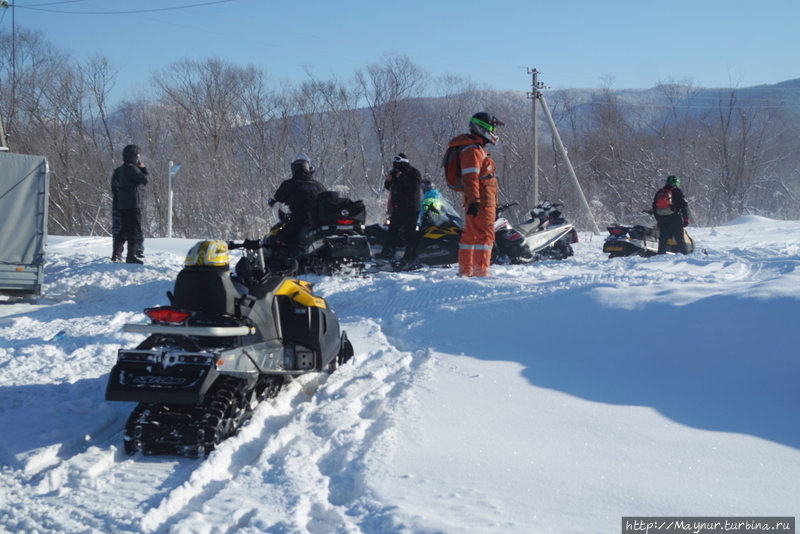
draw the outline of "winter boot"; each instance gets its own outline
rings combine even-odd
[[[379,259],[383,259],[388,260],[392,259],[394,256],[396,251],[392,248],[385,247],[376,257]]]
[[[124,248],[124,241],[119,241],[115,239],[112,246],[112,253],[111,262],[118,262],[122,261],[122,255]]]
[[[131,264],[136,264],[143,265],[144,263],[142,260],[134,256],[130,256],[126,259],[126,263]]]

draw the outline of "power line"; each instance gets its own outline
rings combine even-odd
[[[210,5],[232,2],[237,0],[217,0],[213,1],[173,7],[144,9],[124,11],[72,11],[45,9],[40,7],[16,5],[12,3],[12,7],[54,13],[78,15],[107,15],[130,14],[146,13],[177,10]],[[64,3],[71,3],[68,1],[63,2],[56,2],[53,4]],[[38,4],[41,5],[52,5],[50,4]],[[83,1],[81,0],[71,0],[74,1]]]

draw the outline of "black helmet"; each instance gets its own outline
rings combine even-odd
[[[496,132],[497,126],[501,126],[505,124],[495,117],[486,112],[479,112],[471,117],[469,127],[471,132],[481,137],[487,142],[492,144],[496,144],[499,138]]]
[[[291,164],[291,171],[293,175],[300,172],[304,172],[309,174],[313,174],[315,170],[311,164],[308,156],[301,152],[297,154]]]
[[[139,160],[140,154],[140,148],[136,145],[127,145],[122,152],[123,162],[136,164]]]

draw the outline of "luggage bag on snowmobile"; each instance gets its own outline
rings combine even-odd
[[[367,238],[364,234],[364,224],[366,220],[366,209],[363,201],[340,197],[337,191],[330,191],[319,194],[311,218],[311,229],[303,240],[306,248],[304,255],[299,259],[302,271],[319,274],[330,274],[350,270],[363,271],[363,261],[372,255]]]
[[[318,195],[312,214],[312,225],[315,227],[337,223],[342,224],[344,220],[351,224],[359,223],[363,227],[366,221],[366,210],[364,202],[361,200],[354,201],[340,196],[338,192],[334,191],[327,191]]]

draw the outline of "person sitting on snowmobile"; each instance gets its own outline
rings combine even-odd
[[[657,254],[661,255],[666,254],[668,241],[670,238],[674,239],[681,254],[688,254],[688,250],[683,229],[690,223],[690,214],[687,201],[680,187],[680,178],[671,174],[667,179],[664,187],[657,192],[653,201],[653,213],[659,227],[659,241]]]
[[[291,212],[291,217],[278,232],[276,236],[281,243],[293,244],[297,243],[297,239],[302,227],[310,222],[312,212],[318,195],[326,191],[324,186],[312,178],[315,171],[307,155],[299,152],[291,164],[292,177],[281,184],[270,202],[271,206],[275,201],[287,204]]]
[[[430,180],[425,180],[420,184],[422,185],[423,197],[421,203],[421,209],[418,221],[418,226],[422,228],[439,225],[443,221],[447,219],[444,213],[445,205],[438,189],[434,188]]]

